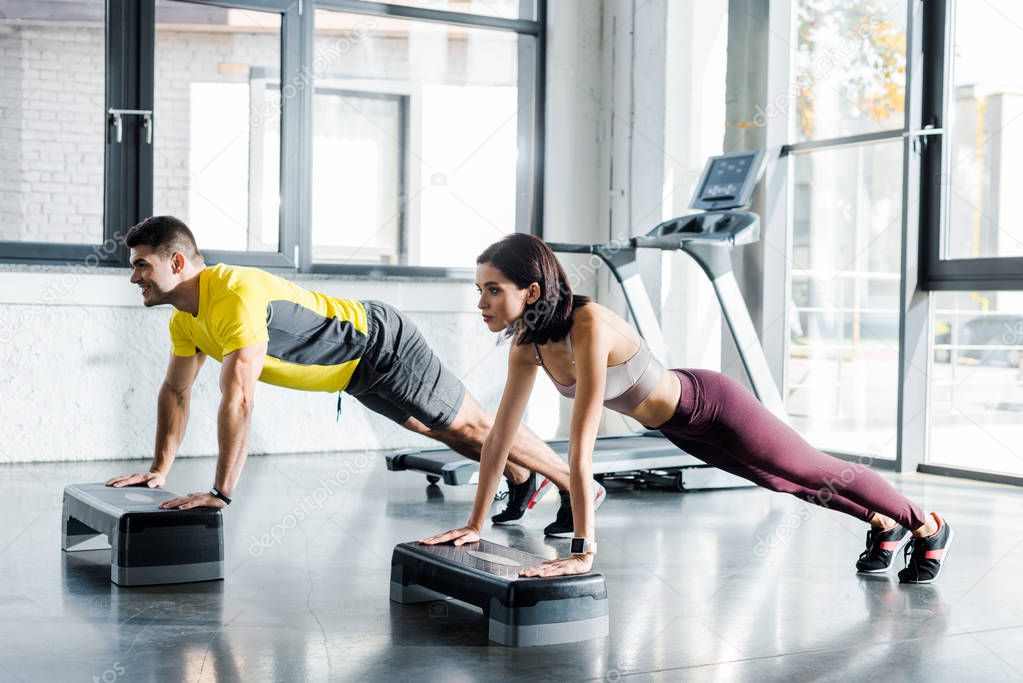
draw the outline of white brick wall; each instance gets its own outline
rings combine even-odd
[[[156,388],[162,375],[167,347],[166,310],[146,310],[134,304],[124,273],[83,277],[69,303],[32,307],[37,296],[27,291],[26,280],[51,271],[37,268],[11,279],[0,269],[0,460],[98,460],[116,457],[151,457]],[[495,348],[495,338],[483,329],[472,309],[471,284],[453,282],[413,307],[406,304],[407,293],[430,289],[419,283],[406,284],[320,280],[304,283],[334,294],[369,295],[391,301],[409,311],[444,361],[449,364],[486,407],[496,407],[505,371],[505,347]],[[594,98],[578,96],[577,89],[601,95],[601,77],[595,66],[592,73],[577,68],[575,80],[560,78],[563,96],[548,118],[551,140],[572,140],[558,147],[559,157],[575,161],[551,177],[545,207],[552,239],[589,241],[608,235],[605,214],[596,208],[606,183],[593,160],[601,142],[587,132],[609,116]],[[258,395],[252,446],[255,453],[400,447],[415,440],[347,398],[341,423],[334,423],[334,399],[331,395],[294,392],[261,385]],[[26,203],[48,208],[52,200],[21,191],[23,182],[62,184],[53,174],[76,173],[73,168],[102,163],[102,152],[20,145],[21,113],[16,111],[0,124],[0,231],[11,229],[10,215],[24,216]],[[354,49],[329,73],[338,78],[352,78],[372,66],[379,77],[397,73],[398,65],[386,70],[382,55],[393,55],[403,74],[415,73],[431,60],[451,66],[459,50],[437,45],[390,49],[377,40],[372,51]],[[216,413],[216,363],[210,362],[203,372],[183,456],[215,453],[215,433],[208,415]],[[566,407],[548,382],[538,381],[530,417],[532,426],[545,436],[568,423]],[[593,18],[593,39],[564,55],[566,62],[600,64],[599,23]],[[20,101],[24,80],[8,78],[8,62],[0,60],[0,101],[7,115],[7,97]],[[74,107],[51,103],[43,109],[63,123],[79,120]],[[0,31],[0,59],[21,58],[21,48]],[[8,341],[2,331],[28,313],[32,324]],[[589,0],[578,0],[572,5],[559,2],[558,10],[589,16]],[[30,182],[22,178],[21,161],[51,162],[48,168],[33,168]],[[187,57],[180,59],[177,79],[201,68]],[[60,225],[88,225],[80,212],[72,212]],[[448,68],[451,85],[467,78],[466,69]],[[559,31],[572,31],[580,24],[571,15]],[[489,61],[496,67],[512,63],[497,55]],[[104,277],[118,279],[114,286],[99,282]],[[89,186],[71,185],[88,197]],[[88,301],[75,300],[88,291]],[[474,66],[470,77],[480,78]]]
[[[0,240],[97,243],[102,235],[104,132],[104,64],[103,29],[99,24],[0,24],[0,143],[5,153],[0,158]],[[193,150],[191,127],[202,123],[192,121],[191,84],[196,83],[249,83],[248,73],[221,73],[224,66],[243,65],[279,71],[281,44],[276,33],[233,33],[158,27],[155,69],[154,212],[177,214],[187,221],[195,209],[190,202],[219,203],[215,192],[194,192],[216,186],[216,178],[201,177],[209,173],[248,177],[248,164],[199,170],[190,164],[190,155],[209,156],[209,150]],[[322,33],[313,52],[328,65],[324,77],[350,82],[355,79],[401,84],[422,78],[429,83],[515,85],[516,41],[494,38],[493,34],[475,33],[472,39],[449,37],[435,27],[408,40],[382,29],[372,30],[368,40],[347,40],[348,49],[339,54],[334,44],[347,33]],[[244,248],[248,208],[213,206],[224,215],[212,227],[195,226],[201,243],[204,229],[232,231],[232,248]],[[228,127],[238,131],[224,142],[226,148],[240,147],[238,159],[248,159],[249,119],[240,117]],[[277,118],[269,118],[264,126],[279,126]],[[413,149],[411,159],[417,159],[422,151]]]
[[[0,101],[4,113],[0,126],[0,138],[4,151],[0,167],[4,195],[0,202],[0,239],[51,242],[100,242],[102,233],[104,98],[104,61],[103,30],[100,26],[0,25],[0,47],[4,59],[0,64]]]
[[[126,270],[113,274],[105,270],[82,275],[53,272],[0,274],[0,462],[151,458],[155,435],[156,397],[167,364],[169,307],[147,309],[138,304]],[[484,328],[472,308],[474,297],[470,283],[374,283],[317,279],[299,284],[337,296],[384,298],[403,308],[415,321],[435,351],[484,406],[496,410],[506,366],[507,346],[496,346],[496,338]],[[355,398],[345,396],[340,424],[335,421],[336,395],[295,391],[259,384],[251,442],[252,453],[284,453],[396,448],[429,443],[363,408]],[[181,451],[182,456],[217,454],[216,415],[220,394],[217,382],[220,365],[209,359],[197,380],[188,432]]]

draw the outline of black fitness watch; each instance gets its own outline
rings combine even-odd
[[[214,486],[209,490],[209,494],[222,501],[227,505],[231,505],[232,499],[221,492],[220,492],[218,488]]]
[[[595,555],[597,546],[596,542],[582,537],[573,537],[571,543],[570,551],[572,555],[580,555],[591,554]]]

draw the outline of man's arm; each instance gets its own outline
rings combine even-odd
[[[189,415],[189,405],[191,389],[205,359],[205,354],[198,353],[191,356],[179,356],[171,355],[165,379],[158,393],[157,420],[157,428],[153,462],[148,472],[139,473],[112,478],[106,484],[117,487],[145,484],[151,488],[163,486],[184,435]]]
[[[230,497],[236,485],[246,458],[255,390],[266,357],[267,343],[241,348],[225,357],[220,378],[222,398],[218,414],[218,433],[219,453],[215,483],[218,490]]]
[[[221,493],[230,498],[232,494],[245,463],[256,386],[266,358],[267,344],[262,343],[237,349],[223,358],[220,379],[222,397],[218,413],[218,437],[219,453],[214,484]],[[159,507],[166,508],[187,509],[197,507],[223,507],[225,503],[207,492],[200,492],[166,501]]]

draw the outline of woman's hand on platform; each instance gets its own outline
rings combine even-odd
[[[159,505],[159,509],[177,509],[184,510],[203,507],[210,508],[224,508],[227,504],[222,500],[207,492],[201,493],[193,493],[165,501]]]
[[[539,565],[526,568],[519,572],[520,577],[538,577],[542,578],[582,574],[587,573],[592,568],[594,557],[591,553],[583,555],[573,555],[567,558],[561,558],[547,561]]]
[[[453,541],[455,546],[460,546],[469,543],[480,541],[480,535],[479,530],[469,526],[452,530],[421,540],[420,544],[433,545],[445,543]]]

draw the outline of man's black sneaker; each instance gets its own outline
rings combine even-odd
[[[930,583],[938,577],[947,555],[948,550],[954,537],[954,533],[950,525],[936,514],[932,512],[932,516],[939,525],[938,531],[931,536],[920,538],[913,538],[904,550],[904,556],[907,560],[905,569],[900,570],[898,575],[901,583],[909,583],[922,584]]]
[[[902,526],[897,525],[887,531],[872,527],[867,531],[866,548],[860,556],[856,564],[857,571],[864,573],[880,573],[888,571],[894,562],[894,558],[911,533]]]
[[[531,472],[526,481],[520,484],[514,484],[509,479],[508,484],[507,506],[502,512],[491,517],[493,524],[507,524],[521,519],[525,513],[528,504],[536,489],[536,474]]]
[[[570,493],[566,491],[559,491],[561,502],[555,521],[544,529],[545,535],[562,538],[572,538],[574,534],[574,519],[572,514]],[[594,511],[598,509],[606,497],[606,490],[599,482],[593,481]]]
[[[537,487],[535,473],[531,473],[528,479],[521,484],[515,485],[508,481],[508,490],[504,497],[509,501],[504,511],[492,517],[492,522],[496,524],[505,524],[517,521],[522,518],[526,511],[532,509],[546,494],[553,484],[545,477]]]

